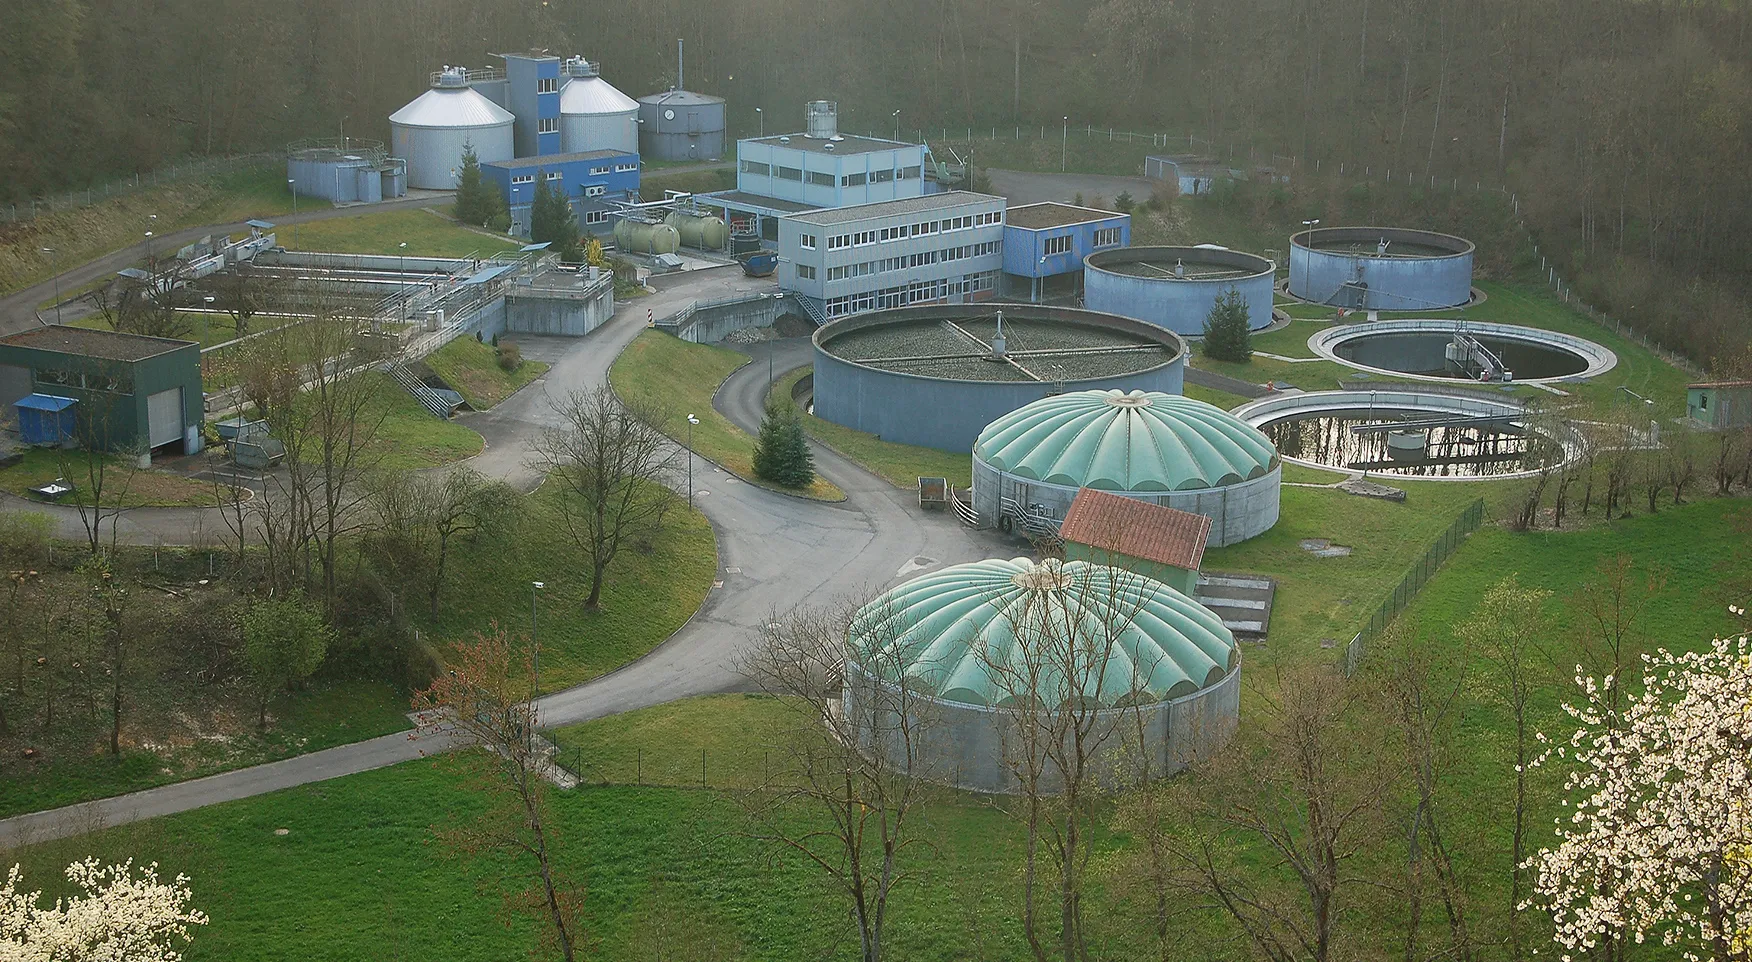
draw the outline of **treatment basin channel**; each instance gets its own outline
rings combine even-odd
[[[1516,383],[1537,383],[1585,379],[1606,372],[1618,363],[1614,352],[1594,342],[1560,333],[1521,326],[1481,322],[1418,319],[1390,320],[1340,326],[1315,333],[1307,345],[1317,355],[1360,370],[1430,381],[1481,380],[1481,366],[1475,361],[1453,359],[1450,346],[1464,337],[1482,346]]]

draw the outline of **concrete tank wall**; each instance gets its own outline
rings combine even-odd
[[[1212,518],[1213,523],[1206,541],[1209,547],[1219,547],[1244,541],[1271,529],[1279,518],[1282,471],[1281,463],[1263,476],[1225,486],[1164,493],[1110,492]],[[996,523],[1001,513],[1000,502],[1007,498],[1025,507],[1040,504],[1053,518],[1062,520],[1079,488],[1048,484],[1002,472],[975,456],[972,461],[972,502],[983,526]]]
[[[575,153],[606,149],[631,154],[639,153],[637,109],[629,109],[623,112],[608,114],[561,114],[562,152]]]
[[[1177,247],[1139,247],[1090,254],[1084,261],[1084,307],[1142,320],[1185,335],[1201,336],[1205,320],[1217,298],[1233,287],[1248,300],[1250,330],[1268,328],[1272,319],[1274,270],[1270,260],[1243,252]],[[1254,272],[1246,277],[1210,280],[1134,276],[1104,267],[1133,260],[1156,264],[1171,272],[1177,260],[1195,258],[1204,263],[1219,263]]]
[[[911,758],[918,777],[966,790],[1007,794],[1019,791],[1005,754],[1014,762],[1020,745],[1021,720],[1012,711],[933,699],[915,694],[903,696],[853,662],[847,662],[841,707],[859,735],[861,751],[880,754],[900,768],[908,761],[900,735],[909,728],[915,735]],[[1106,740],[1097,762],[1106,769],[1099,777],[1105,784],[1123,783],[1138,761],[1133,752],[1146,752],[1152,776],[1171,775],[1194,762],[1211,758],[1226,745],[1239,725],[1240,673],[1239,665],[1213,686],[1183,697],[1133,709],[1112,709],[1098,714],[1095,734]],[[912,723],[903,727],[899,714],[905,709]]]
[[[496,126],[440,128],[410,127],[391,122],[391,154],[407,160],[407,187],[417,189],[453,190],[456,185],[455,172],[460,169],[465,144],[471,144],[480,163],[513,159],[513,125],[509,122]]]
[[[1463,305],[1470,301],[1474,251],[1472,243],[1461,238],[1426,231],[1371,227],[1338,227],[1305,231],[1292,236],[1289,258],[1289,292],[1296,297],[1318,303],[1364,310],[1430,310]],[[1320,250],[1309,246],[1311,234],[1313,243],[1350,242],[1372,245],[1382,238],[1392,242],[1446,247],[1454,252],[1445,255],[1407,256],[1384,256]]]

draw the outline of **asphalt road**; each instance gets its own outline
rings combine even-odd
[[[702,460],[695,465],[695,499],[717,533],[721,586],[713,589],[693,619],[648,655],[594,681],[541,698],[539,710],[543,725],[564,725],[696,695],[743,689],[747,685],[737,666],[758,627],[798,605],[823,605],[848,597],[861,598],[927,570],[1019,550],[991,533],[968,530],[947,514],[926,514],[917,507],[915,492],[899,490],[818,445],[816,455],[819,472],[848,492],[847,502],[830,504],[794,498],[742,482]],[[557,423],[558,405],[571,393],[605,383],[610,363],[645,326],[648,310],[661,317],[692,300],[769,286],[730,268],[700,272],[662,293],[623,304],[612,321],[581,339],[525,338],[524,356],[552,361],[544,377],[497,407],[467,420],[488,439],[484,451],[470,462],[476,469],[530,490],[541,474],[528,464],[530,443],[544,427]],[[442,741],[411,741],[405,732],[156,789],[0,820],[0,850],[384,767],[447,748]],[[721,389],[715,405],[744,428],[758,428],[766,387],[765,352],[774,350],[777,373],[808,360],[807,341],[798,339],[755,346],[756,360],[733,375]],[[143,509],[129,515],[119,536],[131,541],[180,532],[188,540],[211,512],[168,511],[159,516]]]

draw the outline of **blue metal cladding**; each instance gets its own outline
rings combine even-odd
[[[551,56],[531,56],[510,54],[505,57],[509,90],[507,107],[516,117],[514,129],[515,153],[518,157],[544,156],[561,153],[559,84],[561,67],[559,58]],[[542,131],[542,121],[548,121],[552,131]],[[549,90],[542,90],[542,81],[547,81]]]
[[[1004,273],[1025,277],[1044,277],[1073,273],[1081,268],[1085,257],[1099,250],[1107,250],[1129,245],[1131,236],[1130,214],[1119,213],[1107,218],[1052,228],[1026,229],[1007,223],[1004,232]],[[1071,237],[1070,250],[1052,254],[1045,253],[1048,239]],[[1118,242],[1095,247],[1095,236],[1097,231],[1119,229]]]
[[[1247,300],[1249,329],[1260,330],[1271,325],[1275,273],[1270,260],[1252,254],[1207,248],[1141,247],[1098,253],[1085,260],[1084,299],[1085,307],[1152,323],[1183,335],[1202,336],[1204,324],[1217,298],[1233,287]],[[1119,269],[1126,264],[1159,265],[1160,276],[1142,276]],[[1223,276],[1207,280],[1198,279],[1200,268],[1234,268]],[[1190,265],[1187,278],[1172,276],[1177,263]]]
[[[1470,300],[1475,246],[1461,238],[1426,231],[1371,227],[1339,227],[1300,232],[1292,237],[1289,255],[1289,293],[1306,301],[1362,310],[1431,310],[1463,305]],[[1426,254],[1394,254],[1395,243],[1447,252]],[[1385,256],[1374,251],[1381,240],[1389,241]],[[1353,250],[1322,249],[1339,245],[1351,246]]]
[[[598,151],[583,155],[557,155],[546,158],[524,158],[481,165],[483,178],[495,185],[506,201],[518,233],[528,233],[528,213],[533,202],[537,178],[558,174],[558,180],[549,179],[550,189],[562,190],[577,210],[594,205],[589,202],[596,196],[623,196],[637,190],[639,186],[638,154]],[[514,183],[513,178],[531,177],[527,183]],[[587,192],[602,187],[601,193],[593,195]],[[580,213],[580,230],[586,226]]]

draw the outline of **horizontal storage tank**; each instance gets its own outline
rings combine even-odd
[[[615,226],[614,237],[618,248],[623,251],[645,254],[660,254],[673,253],[678,249],[680,240],[679,233],[675,228],[665,223],[626,217]]]
[[[1271,325],[1275,266],[1268,258],[1209,245],[1196,247],[1151,246],[1122,248],[1090,254],[1084,259],[1085,307],[1146,321],[1187,336],[1202,336],[1204,323],[1217,299],[1230,289],[1238,290],[1248,303],[1249,329],[1259,330]]]
[[[639,97],[639,151],[644,159],[664,161],[689,160],[717,160],[723,156],[725,147],[726,104],[723,98],[681,90],[673,90]]]
[[[1434,310],[1464,305],[1470,301],[1475,246],[1463,238],[1428,231],[1382,227],[1333,227],[1305,231],[1292,235],[1289,257],[1289,294],[1306,301],[1357,310]]]
[[[814,415],[892,441],[954,451],[966,451],[989,422],[1031,402],[1063,391],[1118,388],[1180,393],[1187,353],[1180,337],[1160,327],[1109,314],[1058,306],[984,303],[977,305],[937,305],[881,310],[837,319],[814,333]]]
[[[1078,490],[1087,487],[1212,518],[1207,544],[1215,548],[1251,538],[1273,527],[1279,516],[1281,465],[1277,449],[1262,431],[1213,405],[1177,394],[1144,391],[1084,390],[1044,398],[992,421],[973,444],[973,502],[982,524],[1015,525],[1014,506],[1062,520]]]
[[[729,229],[722,219],[714,215],[683,211],[673,211],[665,217],[664,222],[678,231],[681,245],[704,250],[721,251],[727,248],[729,240]]]
[[[982,792],[1015,792],[1014,753],[1019,731],[1054,727],[1055,720],[1025,714],[1025,705],[1059,706],[1077,701],[1096,710],[1083,718],[1090,740],[1103,743],[1097,766],[1112,783],[1129,784],[1139,774],[1160,778],[1221,750],[1238,726],[1241,656],[1235,640],[1218,615],[1173,588],[1129,571],[1081,561],[994,559],[956,565],[906,581],[857,611],[848,628],[842,706],[863,751],[877,752],[933,781]],[[1106,672],[1078,671],[1074,664],[1054,671],[1052,652],[1087,646]],[[930,720],[905,741],[895,719],[903,712]],[[1045,789],[1058,788],[1048,766]]]
[[[563,64],[560,100],[562,153],[577,153],[603,149],[632,154],[638,152],[638,103],[600,77],[598,64],[574,56]]]
[[[408,188],[454,190],[465,147],[471,145],[480,163],[513,159],[513,114],[468,86],[468,75],[464,68],[447,68],[433,75],[432,87],[389,117],[392,135],[391,153],[406,160]]]

